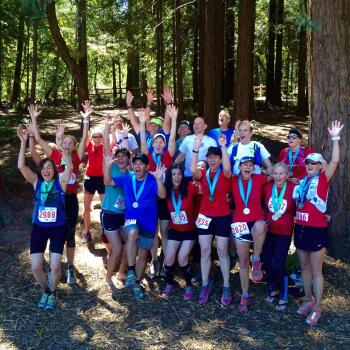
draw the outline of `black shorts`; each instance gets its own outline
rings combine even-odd
[[[125,219],[125,215],[124,214],[114,213],[108,212],[102,209],[100,215],[101,223],[103,231],[116,231],[120,229],[120,227],[124,226]]]
[[[209,224],[208,229],[196,228],[198,235],[213,235],[221,237],[230,237],[231,230],[230,226],[231,222],[231,215],[226,215],[228,216],[212,217],[207,216],[212,219],[210,223]]]
[[[97,190],[98,194],[104,194],[105,192],[105,187],[104,183],[103,178],[102,176],[85,176],[84,181],[84,190],[89,193],[94,195]]]
[[[187,240],[195,241],[196,237],[196,234],[194,230],[192,231],[186,231],[182,232],[173,230],[174,229],[169,229],[168,234],[168,240],[180,241],[181,242]]]
[[[305,226],[296,224],[294,230],[294,244],[296,248],[302,250],[310,252],[315,252],[320,250],[323,248],[330,248],[330,239],[328,227],[324,228]]]
[[[44,227],[34,224],[33,225],[30,242],[30,254],[39,253],[44,253],[47,245],[47,241],[50,240],[50,252],[60,254],[62,255],[64,247],[66,236],[66,230],[65,225],[56,227]]]
[[[250,221],[252,222],[247,222],[247,225],[249,230],[249,234],[236,234],[232,232],[233,236],[233,238],[237,241],[241,242],[245,242],[252,243],[253,242],[252,229],[254,226],[256,221]]]
[[[67,246],[70,247],[75,247],[75,231],[77,223],[79,208],[77,195],[76,195],[72,193],[65,193],[65,205],[66,227],[66,238]]]
[[[170,220],[170,213],[167,206],[167,200],[165,199],[159,199],[157,200],[158,212],[158,218],[161,220]]]

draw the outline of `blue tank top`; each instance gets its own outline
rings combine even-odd
[[[46,200],[42,204],[41,195],[41,185],[43,181],[38,180],[36,184],[34,196],[34,208],[32,220],[32,223],[44,227],[54,227],[63,226],[65,222],[64,199],[64,193],[59,182],[59,179],[56,179],[52,188],[47,194]]]

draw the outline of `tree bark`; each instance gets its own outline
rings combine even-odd
[[[161,95],[163,90],[164,82],[164,67],[163,56],[164,52],[163,33],[163,25],[162,21],[163,21],[162,7],[163,3],[162,0],[158,0],[156,7],[156,19],[157,23],[156,32],[156,86],[157,104],[156,111],[159,116],[161,112],[162,100]]]
[[[349,175],[350,171],[350,145],[348,141],[350,137],[350,129],[347,123],[350,115],[350,27],[349,23],[350,13],[350,4],[348,0],[336,0],[332,1],[324,0],[308,0],[308,11],[311,21],[319,24],[320,28],[308,32],[308,48],[309,58],[308,62],[310,127],[310,133],[309,142],[316,151],[322,153],[327,161],[331,160],[332,143],[328,134],[327,128],[334,119],[339,120],[346,125],[342,131],[340,143],[340,164],[331,182],[330,190],[328,198],[328,211],[331,216],[330,229],[331,234],[334,239],[331,254],[349,259],[350,239],[350,217],[349,213],[350,191]]]
[[[176,36],[175,34],[176,58],[176,76],[177,106],[180,116],[183,116],[184,109],[183,98],[184,100],[183,81],[183,76],[182,53],[182,46],[181,42],[182,38],[181,21],[181,10],[177,9],[175,12],[175,30]],[[181,5],[181,0],[174,0],[175,9]]]
[[[117,92],[116,75],[116,59],[114,58],[112,58],[112,82],[113,100],[113,104],[115,104],[117,99]]]
[[[237,54],[236,75],[234,109],[235,120],[251,119],[254,105],[253,86],[253,63],[254,59],[253,55],[254,43],[255,13],[255,0],[241,0],[239,5],[238,36]]]
[[[206,7],[206,0],[198,0],[198,36],[199,40],[198,45],[198,115],[203,117],[204,113],[204,68],[204,55],[205,47],[204,49],[205,43],[205,29]]]
[[[38,38],[37,31],[38,33],[38,28],[37,23],[33,23],[33,33],[32,40],[33,44],[32,59],[32,74],[31,85],[30,102],[33,104],[36,98],[36,90],[37,70],[37,55],[38,51],[37,48]]]
[[[199,32],[198,34],[199,29],[198,22],[199,22],[198,3],[199,2],[195,2],[194,7],[194,15],[193,36],[193,56],[192,60],[193,64],[192,69],[192,95],[193,101],[192,106],[194,110],[198,104],[198,89],[199,85],[198,80],[198,49],[199,43],[198,38]]]
[[[0,107],[2,107],[2,91],[3,91],[2,86],[3,78],[2,80],[3,72],[3,63],[4,59],[3,54],[3,23],[0,19]],[[0,18],[3,18],[3,10],[2,1],[0,0]]]

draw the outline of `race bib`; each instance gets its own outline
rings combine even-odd
[[[298,212],[297,210],[296,214],[295,219],[296,217],[296,220],[304,222],[308,222],[309,218],[309,214],[307,213]]]
[[[286,211],[287,207],[287,200],[283,199],[279,209],[278,211],[283,215]],[[268,203],[268,208],[270,212],[274,213],[273,204],[272,206],[272,201],[271,196]]]
[[[171,212],[171,217],[173,224],[177,225],[181,225],[189,223],[188,222],[187,216],[185,211],[184,211],[177,212]]]
[[[247,222],[235,222],[237,223],[232,223],[231,226],[232,233],[235,238],[238,238],[242,236],[250,233],[249,226],[248,228]]]
[[[208,229],[209,225],[212,220],[212,218],[207,217],[202,214],[198,214],[198,216],[196,222],[196,227],[202,229]]]
[[[55,207],[40,207],[38,211],[38,220],[41,222],[45,223],[56,222],[57,216],[57,208]]]
[[[125,210],[125,202],[123,197],[121,196],[119,196],[116,201],[114,205],[115,208],[121,210]]]
[[[128,219],[126,220],[125,221],[124,227],[125,225],[125,227],[131,225],[136,225],[137,221],[136,219]]]

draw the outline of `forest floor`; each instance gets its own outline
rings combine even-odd
[[[104,284],[105,272],[101,257],[105,253],[99,237],[99,209],[93,209],[92,214],[95,250],[90,252],[81,240],[82,228],[79,224],[76,232],[77,242],[76,264],[78,285],[68,287],[63,277],[58,289],[58,306],[53,312],[44,312],[36,308],[36,303],[40,296],[40,291],[31,274],[28,246],[31,228],[32,192],[31,186],[25,183],[15,166],[19,145],[14,133],[18,122],[23,121],[23,116],[3,114],[0,118],[0,164],[4,183],[0,189],[1,200],[0,245],[0,349],[195,349],[350,349],[350,343],[350,291],[350,265],[342,261],[327,257],[324,265],[325,281],[325,292],[322,317],[317,328],[310,328],[296,312],[300,299],[291,298],[286,312],[278,312],[265,302],[266,284],[251,285],[251,300],[250,311],[245,315],[239,314],[236,307],[239,301],[239,286],[238,263],[233,266],[231,272],[231,281],[234,298],[232,305],[224,307],[220,304],[221,279],[219,272],[216,277],[214,287],[208,303],[202,306],[195,302],[183,302],[181,289],[177,287],[175,295],[170,301],[159,298],[159,290],[165,283],[157,279],[153,281],[145,280],[146,298],[140,302],[136,302],[129,292],[120,285],[113,294]],[[283,110],[265,111],[256,112],[256,134],[276,157],[291,125],[296,125],[303,130],[307,130],[307,122]],[[78,136],[80,128],[80,116],[71,109],[45,109],[39,120],[45,139],[53,140],[54,124],[57,119],[65,119],[70,131]],[[107,110],[100,108],[93,118],[93,125],[102,121]],[[80,216],[82,212],[82,186],[80,186]],[[183,286],[183,280],[177,279],[179,286]]]

